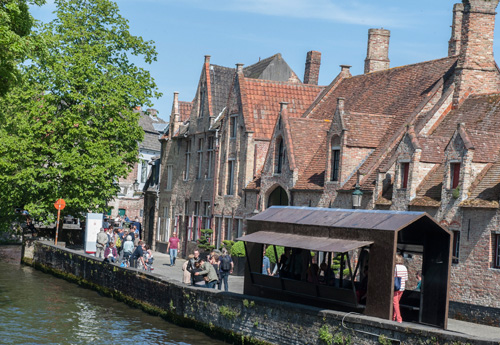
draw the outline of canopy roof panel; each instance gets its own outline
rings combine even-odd
[[[366,241],[346,240],[333,238],[305,236],[301,235],[279,233],[267,231],[260,231],[235,239],[238,241],[243,241],[263,244],[278,245],[286,247],[299,248],[316,251],[333,252],[347,252],[373,243],[373,241]]]
[[[375,210],[358,210],[342,209],[320,208],[285,206],[273,206],[251,218],[252,221],[260,221],[282,223],[332,227],[339,228],[370,229],[378,230],[397,231],[422,218],[425,217],[433,221],[425,212],[397,211]]]

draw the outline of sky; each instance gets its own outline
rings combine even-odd
[[[305,59],[308,51],[315,50],[322,52],[319,85],[328,85],[340,71],[339,65],[351,65],[352,75],[362,74],[366,55],[368,28],[382,28],[391,30],[389,53],[391,67],[399,66],[446,57],[450,36],[454,1],[442,0],[401,1],[387,0],[158,0],[117,0],[121,15],[130,21],[130,33],[154,41],[158,54],[158,60],[151,65],[137,62],[140,66],[150,71],[163,95],[160,99],[153,99],[154,106],[159,112],[160,117],[168,121],[171,110],[174,90],[178,92],[181,101],[193,101],[205,56],[210,55],[212,64],[235,68],[235,63],[242,63],[247,66],[280,52],[283,58],[301,79],[304,73]],[[47,4],[41,7],[32,7],[31,12],[36,19],[46,22],[52,18],[55,7],[52,0],[48,0]],[[499,30],[497,25],[494,51],[499,55]]]

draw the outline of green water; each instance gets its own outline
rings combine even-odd
[[[224,344],[192,329],[178,327],[159,318],[150,315],[109,298],[101,296],[96,292],[82,288],[76,285],[19,264],[16,255],[20,247],[0,247],[0,344],[195,344]]]

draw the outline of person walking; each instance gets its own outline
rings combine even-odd
[[[228,277],[233,271],[234,265],[233,261],[231,257],[228,253],[226,248],[222,248],[222,254],[219,258],[220,263],[219,265],[221,284],[219,284],[218,288],[220,291],[223,283],[224,285],[224,291],[228,292]]]
[[[109,239],[108,234],[105,232],[103,227],[101,227],[96,239],[96,257],[101,258],[102,258],[104,251],[104,250],[107,246]]]
[[[401,316],[399,303],[402,295],[405,289],[405,285],[408,278],[408,273],[407,269],[404,265],[404,260],[402,256],[398,254],[396,257],[396,262],[394,275],[395,283],[395,289],[393,297],[393,321],[397,321],[399,323],[403,322]],[[396,281],[397,283],[398,279],[400,282],[398,290]]]
[[[173,232],[172,236],[169,239],[168,245],[167,248],[167,252],[169,252],[170,258],[171,263],[170,266],[175,266],[176,257],[177,257],[179,243],[180,241],[178,237],[176,232]]]

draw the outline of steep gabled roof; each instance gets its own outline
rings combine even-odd
[[[422,150],[420,161],[422,162],[431,163],[439,163],[443,161],[444,157],[444,151],[450,139],[450,138],[435,136],[430,137],[418,137]]]
[[[267,58],[262,60],[243,69],[245,77],[255,79],[260,79],[278,81],[291,81],[293,80],[300,83],[300,80],[294,71],[293,71],[282,57],[280,53],[279,53]]]
[[[350,112],[343,115],[344,122],[348,132],[346,145],[353,147],[361,147],[372,148],[377,147],[394,119],[394,116],[389,115],[369,114]]]
[[[227,101],[230,91],[232,83],[234,78],[235,68],[230,68],[211,64],[209,68],[210,83],[211,103],[211,116],[217,116],[223,109],[226,105]]]
[[[299,117],[314,100],[323,88],[320,86],[283,82],[246,78],[240,75],[238,79],[245,122],[248,131],[254,131],[254,139],[270,140],[280,109],[280,102],[288,102],[287,112],[289,117]]]
[[[350,77],[343,79],[335,89],[325,95],[305,116],[318,119],[331,118],[336,107],[337,98],[341,97],[345,98],[345,111],[372,114],[381,114],[395,117],[397,124],[403,124],[407,118],[427,96],[435,84],[448,73],[457,61],[457,57],[447,57],[441,59],[403,66],[366,74]]]
[[[158,117],[153,115],[148,115],[141,111],[141,115],[139,119],[139,125],[143,128],[144,132],[144,137],[142,141],[139,145],[139,148],[147,150],[160,151],[161,147],[159,140],[161,130],[156,129],[154,125],[161,124],[165,126],[168,124],[165,121]]]
[[[368,74],[343,79],[334,90],[326,94],[324,98],[317,102],[315,107],[308,110],[307,116],[314,118],[330,118],[334,112],[338,97],[343,97],[345,101],[345,112],[358,112],[393,116],[393,119],[382,137],[383,139],[372,154],[361,166],[359,170],[365,177],[361,180],[362,188],[373,189],[376,176],[376,168],[388,163],[387,156],[394,152],[395,147],[406,131],[405,124],[413,124],[418,114],[443,84],[443,80],[453,72],[458,57],[448,57],[446,58],[384,70]],[[344,185],[342,189],[352,189],[356,181],[355,175]]]
[[[188,120],[193,106],[193,103],[191,102],[179,101],[179,109],[180,121],[182,121],[183,122]]]
[[[326,159],[326,151],[327,147],[326,142],[327,134],[331,124],[330,121],[318,120],[303,118],[288,118],[288,129],[291,140],[293,146],[293,150],[289,150],[294,156],[298,171],[298,178],[297,182],[293,188],[296,189],[321,190],[324,184],[324,178]]]

